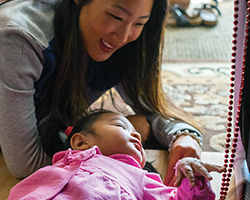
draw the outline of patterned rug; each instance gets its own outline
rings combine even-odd
[[[229,96],[229,89],[231,65],[230,63],[199,63],[177,64],[163,64],[162,68],[163,72],[162,76],[163,82],[163,89],[171,98],[174,103],[192,114],[197,122],[199,122],[202,129],[204,140],[203,151],[224,151],[224,147],[226,138],[227,119]]]

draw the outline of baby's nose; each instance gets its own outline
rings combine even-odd
[[[136,138],[141,142],[141,135],[137,132],[132,132],[131,135]]]

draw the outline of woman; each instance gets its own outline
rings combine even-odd
[[[171,103],[162,90],[160,75],[163,29],[165,18],[166,0],[128,0],[124,1],[116,0],[65,0],[52,2],[14,0],[0,5],[0,41],[1,45],[0,54],[0,72],[1,76],[0,85],[0,143],[7,166],[13,175],[20,178],[27,176],[39,168],[51,163],[51,158],[44,152],[39,137],[40,127],[44,118],[49,115],[59,119],[70,125],[79,119],[84,113],[88,113],[89,106],[109,88],[115,87],[122,97],[134,110],[138,114],[146,116],[147,121],[137,117],[130,119],[136,129],[140,123],[145,124],[149,123],[153,134],[161,144],[170,150],[169,163],[169,169],[164,182],[169,185],[174,183],[173,168],[179,158],[192,156],[199,158],[200,152],[201,135],[191,117]]]

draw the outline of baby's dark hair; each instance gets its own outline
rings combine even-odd
[[[89,114],[85,115],[73,125],[73,128],[71,132],[68,136],[68,138],[63,132],[67,129],[68,125],[67,125],[61,121],[52,117],[50,117],[46,120],[46,124],[43,132],[41,135],[41,142],[44,150],[48,155],[52,157],[54,154],[60,151],[66,150],[71,147],[70,144],[70,140],[73,135],[78,132],[82,133],[87,132],[93,134],[95,133],[91,130],[91,128],[92,124],[103,114],[108,113],[112,113],[111,111],[105,110],[101,109],[103,110],[96,110],[92,111]]]

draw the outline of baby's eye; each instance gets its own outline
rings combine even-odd
[[[116,124],[116,126],[123,128],[125,131],[126,129],[126,127],[122,124]]]
[[[122,18],[121,18],[110,13],[109,13],[113,18],[117,20],[122,21]]]

